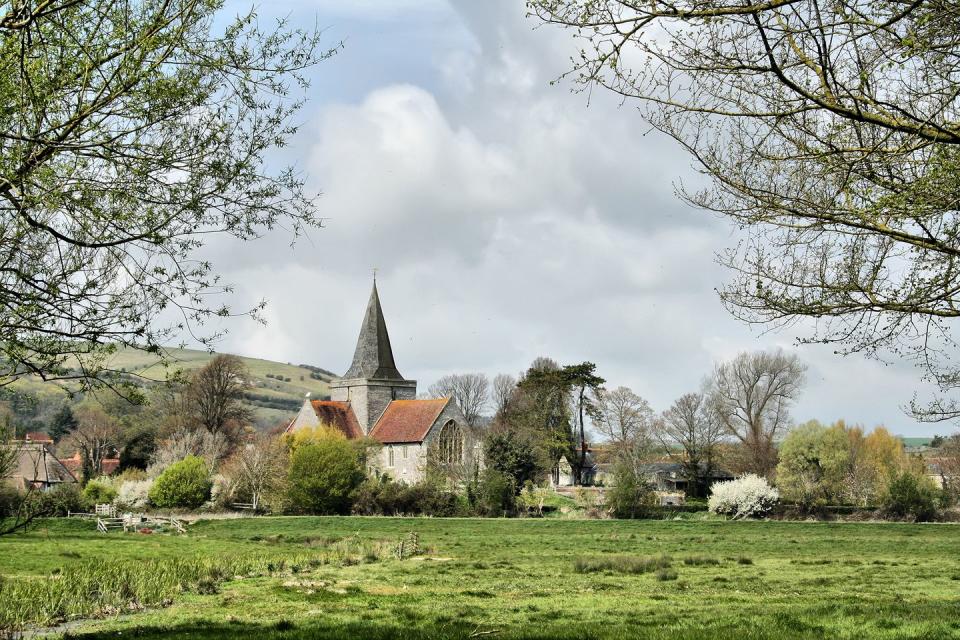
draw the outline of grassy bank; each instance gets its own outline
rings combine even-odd
[[[469,638],[756,638],[960,638],[960,528],[950,525],[791,523],[782,522],[610,521],[339,518],[264,518],[200,522],[185,537],[94,534],[86,523],[53,522],[26,535],[0,540],[0,571],[7,581],[28,581],[108,559],[118,562],[185,557],[292,557],[349,542],[396,540],[416,530],[429,555],[400,561],[392,557],[370,564],[335,563],[314,567],[308,572],[254,572],[240,580],[228,576],[210,593],[184,589],[164,608],[90,622],[70,630],[74,637],[105,637],[137,629],[140,637],[209,638],[251,633],[268,638]]]

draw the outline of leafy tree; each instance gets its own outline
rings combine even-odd
[[[777,470],[777,486],[784,498],[808,507],[818,504],[836,504],[843,501],[854,461],[851,455],[849,438],[842,424],[828,428],[815,421],[811,421],[792,430],[781,444],[779,453],[780,461]]]
[[[120,472],[132,468],[146,470],[157,449],[156,435],[154,431],[148,428],[140,431],[128,439],[121,452],[119,458],[120,462],[119,466]]]
[[[51,420],[48,432],[51,438],[56,442],[58,442],[78,426],[78,422],[69,405],[63,404]]]
[[[81,493],[81,496],[87,508],[91,509],[96,505],[110,503],[117,497],[117,490],[108,484],[94,480],[88,482]]]
[[[960,369],[951,362],[955,319],[960,316],[960,271],[955,268],[960,240],[956,203],[960,187],[960,135],[957,49],[960,42],[960,11],[953,2],[876,2],[864,0],[731,2],[727,0],[527,0],[532,12],[544,21],[567,27],[581,41],[571,74],[582,88],[605,87],[622,100],[636,100],[648,124],[679,142],[712,183],[712,188],[680,192],[687,202],[727,216],[746,232],[744,241],[720,257],[735,275],[720,297],[733,314],[749,322],[788,324],[813,318],[817,329],[803,341],[833,343],[841,353],[861,352],[871,356],[885,350],[914,361],[947,393],[960,385]],[[960,406],[946,395],[931,406],[914,405],[915,413],[935,420],[958,415]]]
[[[606,507],[615,518],[628,519],[645,517],[649,512],[651,507],[655,505],[656,497],[652,486],[645,475],[634,465],[629,464],[625,461],[621,461],[614,467],[614,479],[613,486],[606,491]]]
[[[709,396],[710,410],[726,431],[740,442],[744,455],[743,466],[744,470],[768,477],[777,465],[776,439],[790,426],[789,410],[799,395],[804,382],[806,369],[797,356],[775,350],[742,353],[732,360],[716,366],[709,384]]]
[[[882,497],[882,506],[888,514],[898,517],[910,516],[919,521],[931,520],[936,515],[938,504],[938,491],[932,480],[916,470],[903,470],[892,477]]]
[[[4,301],[0,311],[0,382],[35,373],[45,379],[75,379],[87,386],[110,385],[119,389],[127,375],[108,371],[107,357],[122,345],[166,356],[162,346],[178,332],[231,311],[210,301],[226,289],[208,261],[197,258],[206,236],[215,232],[246,240],[279,223],[297,232],[318,225],[313,202],[298,173],[288,169],[268,171],[264,156],[296,134],[294,118],[303,101],[291,92],[308,84],[303,71],[334,53],[317,49],[320,33],[292,29],[282,21],[275,30],[261,28],[253,12],[231,18],[217,14],[223,3],[209,0],[47,1],[5,3],[0,10],[0,94],[6,98],[0,119],[4,140],[0,161],[0,246],[5,259],[2,274]],[[162,322],[173,314],[181,320]]]
[[[298,513],[323,514],[348,514],[351,507],[351,494],[363,481],[365,474],[357,451],[344,439],[329,438],[320,441],[303,444],[293,450],[287,475],[288,499],[292,510]]]
[[[493,468],[487,468],[481,477],[476,489],[476,507],[480,515],[495,517],[502,517],[514,513],[516,498],[519,492],[512,477]]]
[[[570,389],[571,400],[573,408],[572,414],[575,419],[575,433],[573,434],[577,450],[576,465],[578,473],[574,476],[582,480],[586,468],[587,458],[586,422],[588,416],[595,416],[597,412],[597,406],[594,400],[605,380],[595,374],[596,366],[593,362],[584,362],[579,364],[565,366],[562,370],[563,379]]]
[[[161,508],[198,508],[210,499],[212,486],[209,467],[202,458],[195,456],[187,456],[186,458],[169,466],[157,477],[149,491],[149,499],[152,504]]]
[[[536,482],[547,471],[530,441],[515,431],[507,429],[495,431],[488,436],[485,443],[485,466],[511,478],[514,488],[518,491],[529,482]]]

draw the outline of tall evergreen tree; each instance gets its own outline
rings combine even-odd
[[[69,405],[63,404],[52,419],[48,430],[48,434],[55,442],[59,442],[62,438],[72,431],[78,426],[78,422]]]

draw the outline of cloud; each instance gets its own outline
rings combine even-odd
[[[714,253],[730,243],[732,231],[724,221],[687,207],[674,196],[674,181],[697,182],[682,151],[646,128],[634,110],[606,94],[587,97],[549,83],[564,70],[573,43],[558,30],[532,30],[520,4],[459,2],[451,8],[417,4],[449,35],[441,41],[410,38],[418,12],[390,14],[398,28],[385,30],[367,2],[350,15],[357,40],[381,39],[375,51],[357,50],[328,64],[349,64],[356,74],[373,68],[374,87],[319,96],[295,146],[312,188],[324,191],[319,210],[328,223],[291,249],[288,235],[276,232],[247,245],[217,239],[206,252],[236,289],[237,307],[268,298],[268,326],[235,322],[222,348],[283,361],[306,362],[341,372],[348,366],[375,267],[398,366],[406,376],[419,378],[423,389],[443,374],[456,371],[519,372],[536,356],[549,355],[562,362],[593,361],[612,385],[630,385],[660,410],[685,391],[695,390],[714,362],[744,350],[778,346],[793,348],[793,333],[765,334],[736,323],[722,308],[713,289],[727,276],[714,261]],[[858,358],[841,360],[821,349],[803,348],[800,355],[810,363],[810,383],[795,416],[887,423],[899,432],[928,432],[924,427],[910,427],[900,411],[916,378],[908,367],[886,368]],[[394,47],[416,67],[384,79],[382,51]]]

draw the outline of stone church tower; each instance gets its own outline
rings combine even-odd
[[[373,287],[361,328],[351,366],[343,377],[330,383],[332,401],[349,402],[363,433],[367,436],[392,400],[411,400],[416,398],[416,381],[404,379],[396,367],[375,281]]]

